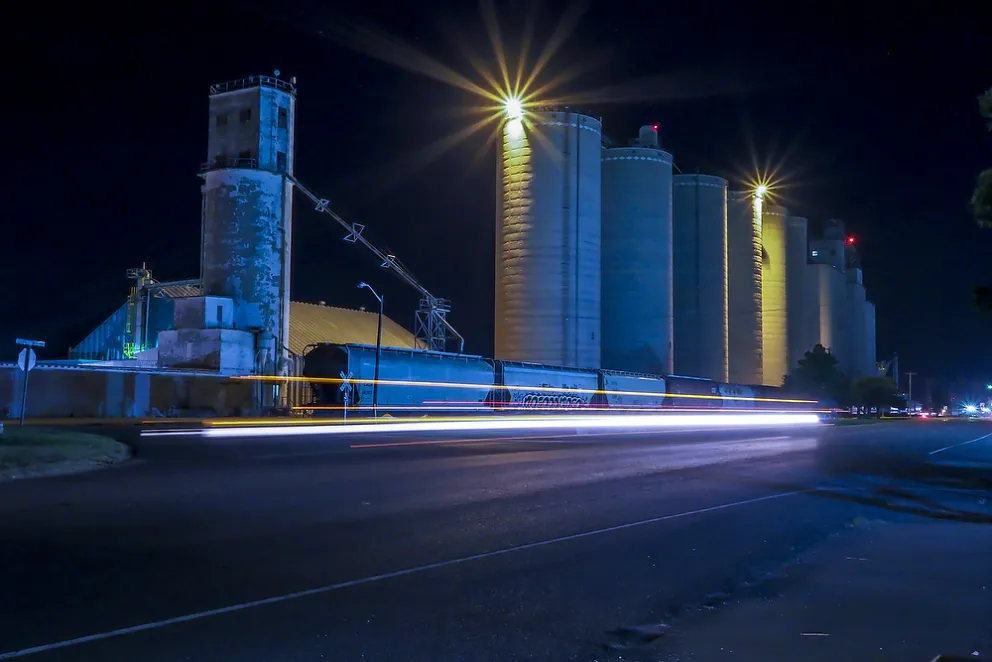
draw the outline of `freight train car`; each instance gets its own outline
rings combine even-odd
[[[598,371],[567,368],[537,364],[505,361],[496,361],[496,380],[492,401],[501,409],[563,409],[588,408],[594,405],[594,399],[600,388],[600,379]]]
[[[597,404],[606,408],[627,411],[657,409],[665,405],[667,383],[664,377],[649,374],[608,370],[598,370],[600,380],[599,388],[601,392]]]
[[[480,356],[395,348],[381,348],[377,405],[386,411],[413,412],[432,409],[442,411],[469,411],[487,408],[495,380],[494,363]],[[338,408],[344,404],[341,376],[347,376],[353,386],[350,405],[368,408],[372,403],[376,347],[357,344],[340,345],[327,343],[316,345],[306,354],[303,375],[313,379],[314,404],[319,407]]]

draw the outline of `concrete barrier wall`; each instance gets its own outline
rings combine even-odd
[[[27,417],[125,418],[170,415],[236,416],[250,414],[252,399],[252,382],[227,379],[219,376],[181,374],[165,372],[105,370],[71,367],[38,366],[30,373],[26,413]],[[0,417],[20,417],[22,387],[24,375],[16,366],[0,366]]]

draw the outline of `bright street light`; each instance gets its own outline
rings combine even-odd
[[[508,97],[504,103],[504,111],[508,119],[515,120],[521,119],[523,115],[523,111],[522,102],[517,97]]]

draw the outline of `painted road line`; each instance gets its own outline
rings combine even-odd
[[[46,644],[0,654],[0,660],[13,659],[141,632],[232,613],[374,583],[515,553],[641,527],[652,524],[739,507],[786,497],[815,492],[815,489],[785,492],[645,519],[623,524],[557,537],[483,553],[461,557],[303,590],[203,611]]]
[[[982,440],[987,438],[992,437],[992,433],[990,433],[967,441],[956,444],[951,445],[929,452],[929,455],[933,455],[949,450],[956,448],[962,447]]]

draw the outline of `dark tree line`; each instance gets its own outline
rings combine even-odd
[[[906,402],[898,393],[898,388],[892,379],[882,376],[871,376],[853,380],[848,379],[839,369],[837,359],[821,345],[817,344],[799,360],[796,367],[784,379],[783,388],[790,393],[816,400],[822,404],[846,407],[862,407],[869,411],[874,407],[878,413],[883,413],[892,407],[906,407]]]

